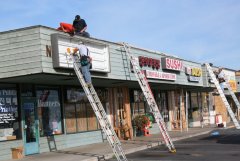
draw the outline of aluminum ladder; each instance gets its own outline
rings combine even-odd
[[[134,73],[144,94],[144,95],[151,110],[157,123],[164,140],[166,146],[168,147],[170,153],[171,152],[176,152],[176,150],[170,137],[166,128],[165,123],[161,114],[160,113],[159,109],[156,102],[154,98],[151,90],[147,80],[145,76],[142,72],[139,66],[139,62],[138,59],[130,55],[130,48],[128,44],[124,43],[122,43],[126,53],[132,65]]]
[[[231,87],[226,78],[224,78],[226,86],[228,91],[232,97],[238,109],[239,111],[240,109],[240,104],[238,100]]]
[[[107,117],[107,115],[97,94],[93,86],[92,85],[88,86],[87,85],[80,70],[81,66],[78,57],[71,54],[73,61],[73,66],[76,74],[83,88],[92,107],[98,120],[103,132],[106,136],[109,143],[118,161],[127,161],[127,159],[123,150],[121,146],[121,144],[110,122]]]
[[[220,85],[217,79],[216,80],[216,76],[213,71],[211,66],[207,63],[205,63],[207,70],[210,76],[218,91],[218,93],[219,93],[222,100],[225,105],[225,107],[226,107],[231,118],[236,128],[236,129],[240,129],[240,127],[239,123],[236,118],[230,106],[229,102],[228,102],[224,93],[224,92],[220,86]],[[234,101],[238,100],[237,99],[235,95],[232,90],[231,91],[230,85],[226,85],[228,86],[228,90],[230,91],[232,97],[233,95],[235,96],[235,100]]]

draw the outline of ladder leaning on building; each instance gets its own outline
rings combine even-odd
[[[93,86],[91,84],[89,87],[86,83],[80,70],[81,68],[81,66],[77,57],[78,56],[73,56],[70,51],[69,49],[68,52],[71,56],[73,60],[73,66],[76,74],[82,86],[91,105],[93,109],[98,120],[102,130],[106,136],[109,143],[118,161],[127,161],[127,159],[123,150],[121,146],[121,144],[110,122],[107,117],[107,115],[97,94]]]
[[[165,144],[168,148],[170,152],[176,152],[176,150],[170,137],[166,128],[165,123],[160,112],[156,102],[154,98],[151,90],[147,80],[145,76],[140,69],[138,59],[137,59],[130,54],[130,47],[128,44],[124,43],[121,45],[123,45],[125,52],[130,61],[132,65],[133,70],[136,77],[143,92],[149,106],[157,123],[164,140]]]
[[[207,63],[205,63],[207,70],[210,76],[210,77],[215,85],[225,106],[226,107],[231,118],[234,124],[237,129],[240,129],[240,127],[239,123],[234,114],[232,110],[228,101],[227,100],[223,90],[220,86],[220,85],[213,71],[211,66]],[[239,109],[240,109],[240,105],[239,102],[236,97],[229,84],[224,77],[225,80],[227,89],[231,95],[234,101],[238,108]]]

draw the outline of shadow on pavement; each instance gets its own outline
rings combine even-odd
[[[59,150],[54,152],[57,153],[68,154],[75,155],[79,155],[86,156],[97,157],[99,161],[100,160],[105,160],[105,156],[104,155],[89,153],[76,152],[72,151],[65,151]]]
[[[216,141],[216,143],[223,144],[240,144],[240,133],[238,134],[221,134],[221,132],[217,135],[210,136],[200,139],[203,140]]]

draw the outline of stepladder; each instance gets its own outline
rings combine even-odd
[[[217,80],[216,76],[213,71],[212,67],[207,63],[205,63],[207,71],[208,71],[209,75],[217,90],[227,110],[234,124],[237,129],[240,129],[240,126],[238,121],[234,114],[230,105],[228,101],[224,92],[224,89],[222,89],[218,80]],[[238,108],[239,108],[239,103],[235,95],[226,79],[227,78],[224,78],[225,82],[225,85],[227,89],[232,97]]]
[[[71,50],[67,50],[68,52],[71,56],[73,63],[73,67],[76,74],[79,80],[80,84],[81,84],[88,99],[91,105],[103,132],[105,135],[113,152],[115,156],[118,161],[127,161],[127,159],[125,155],[125,152],[123,151],[121,143],[118,138],[109,120],[102,104],[92,84],[90,84],[90,85],[86,83],[83,76],[81,72],[81,67],[78,56],[74,55],[69,51]]]
[[[136,77],[141,88],[149,106],[152,113],[154,117],[162,135],[164,141],[166,145],[170,152],[176,152],[176,150],[165,125],[165,123],[162,116],[160,112],[157,104],[155,100],[150,87],[147,79],[144,74],[141,70],[140,68],[138,59],[131,54],[130,51],[130,47],[128,44],[124,43],[122,43],[123,46],[126,54],[130,61],[131,62],[133,71]]]

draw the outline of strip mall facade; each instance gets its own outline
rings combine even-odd
[[[134,137],[135,131],[133,130],[132,121],[135,116],[145,114],[151,113],[138,83],[134,75],[131,70],[131,65],[121,44],[106,41],[93,38],[73,37],[54,29],[43,26],[35,26],[31,27],[8,31],[0,33],[0,104],[0,159],[11,159],[11,148],[23,146],[25,155],[40,153],[49,151],[47,136],[54,135],[57,149],[61,149],[71,147],[100,142],[104,141],[104,136],[101,131],[94,113],[72,67],[72,61],[66,51],[68,48],[72,49],[81,41],[87,45],[93,58],[93,67],[91,70],[93,84],[113,126],[120,139],[130,139]],[[158,52],[132,47],[131,51],[134,56],[139,59],[139,65],[145,73],[162,115],[167,126],[168,130],[187,130],[188,128],[201,126],[203,124],[214,124],[214,101],[213,97],[210,93],[213,89],[213,85],[209,84],[209,79],[206,73],[206,69],[202,64],[168,55]],[[158,127],[154,123],[149,133],[159,133]],[[127,127],[127,131],[120,130]]]

